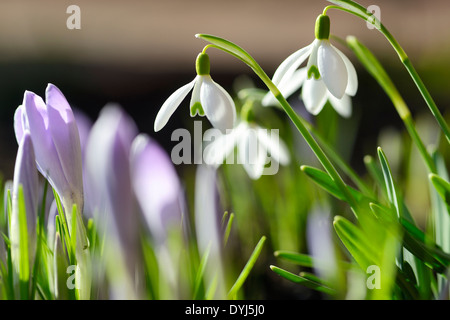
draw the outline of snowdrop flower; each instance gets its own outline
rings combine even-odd
[[[329,42],[330,22],[328,15],[320,15],[316,21],[315,35],[316,39],[309,45],[297,51],[292,54],[282,62],[275,72],[272,81],[279,89],[283,96],[287,97],[303,86],[302,93],[302,98],[306,108],[311,114],[316,115],[322,110],[326,102],[329,101],[336,111],[343,117],[350,117],[352,109],[350,96],[354,96],[357,92],[358,84],[356,70],[348,58],[338,49]],[[276,103],[275,96],[270,92],[263,98],[263,105],[269,105]],[[306,67],[298,69],[298,67],[309,57]]]
[[[25,131],[29,131],[34,148],[37,168],[56,191],[61,198],[66,214],[67,224],[71,226],[71,218],[72,206],[76,203],[78,210],[78,230],[82,236],[77,238],[82,244],[83,249],[88,246],[85,230],[80,211],[83,207],[83,191],[81,150],[78,129],[71,107],[60,90],[52,84],[48,84],[46,91],[46,103],[41,97],[30,91],[25,91],[23,104],[17,108],[14,117],[14,128],[17,141],[21,141]]]
[[[259,179],[264,172],[266,163],[271,160],[283,165],[289,164],[290,158],[286,145],[279,139],[278,132],[269,132],[250,121],[242,120],[232,131],[224,135],[220,135],[209,145],[205,148],[204,157],[206,163],[217,167],[224,162],[237,146],[238,152],[238,163],[243,165],[247,173],[251,179]],[[272,155],[270,160],[268,154]]]
[[[235,123],[236,117],[236,111],[234,102],[230,95],[218,84],[213,81],[210,75],[210,67],[209,58],[206,53],[200,53],[197,58],[196,63],[196,68],[197,76],[189,83],[175,91],[164,103],[158,113],[155,120],[154,127],[155,132],[161,130],[166,124],[171,116],[190,91],[193,90],[190,102],[190,112],[192,118],[196,115],[206,116],[213,126],[223,132],[227,129],[231,129]]]

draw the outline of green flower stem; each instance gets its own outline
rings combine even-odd
[[[203,52],[205,52],[208,47],[213,47],[228,53],[239,59],[248,65],[264,83],[280,103],[283,109],[284,110],[317,157],[319,161],[344,195],[346,200],[353,210],[355,214],[359,211],[359,205],[350,192],[345,183],[335,168],[319,145],[304,124],[304,122],[297,114],[265,72],[255,60],[244,50],[235,44],[227,40],[215,36],[203,34],[197,34],[196,37],[210,42],[211,43],[204,48]]]
[[[436,168],[433,160],[431,156],[428,152],[415,127],[414,121],[412,118],[411,113],[407,105],[389,76],[378,60],[372,52],[354,37],[347,37],[347,45],[350,47],[366,69],[376,80],[391,100],[395,108],[403,122],[409,134],[419,151],[430,173],[436,173]]]
[[[357,212],[358,204],[354,198],[349,191],[345,183],[328,158],[314,138],[308,130],[304,124],[302,120],[292,108],[281,93],[277,90],[279,92],[272,92],[276,98],[280,103],[282,107],[285,112],[289,117],[308,144],[324,168],[345,196],[350,206]]]
[[[314,127],[313,125],[308,122],[304,119],[300,118],[303,122],[306,128],[314,135],[316,139],[324,150],[335,164],[352,180],[361,192],[373,198],[376,198],[375,194],[359,176],[346,162],[333,148],[322,136]]]
[[[450,129],[448,125],[429,92],[415,69],[406,53],[397,41],[381,22],[378,20],[376,21],[379,26],[378,30],[383,34],[392,46],[398,55],[402,63],[406,68],[434,117],[437,121],[448,141],[450,144]],[[366,21],[368,20],[368,16],[357,12],[367,12],[365,8],[358,4],[351,1],[345,1],[346,3],[350,3],[357,10],[350,10],[350,9],[334,5],[328,6],[324,9],[323,14],[325,14],[330,9],[337,9],[354,15]]]

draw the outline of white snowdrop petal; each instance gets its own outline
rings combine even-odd
[[[289,79],[283,79],[283,80],[278,87],[280,91],[285,98],[289,97],[291,95],[301,87],[304,82],[306,78],[306,68],[302,68],[300,69],[295,71]]]
[[[192,107],[196,102],[200,103],[200,89],[203,81],[203,77],[201,76],[197,76],[197,80],[194,85],[190,101],[190,107]],[[194,115],[190,114],[192,115],[190,116],[196,116]]]
[[[243,134],[241,139],[238,144],[239,156],[239,161],[243,166],[250,178],[255,180],[261,177],[264,170],[265,163],[267,155],[267,151],[264,146],[258,143],[257,131],[253,128],[247,128]]]
[[[331,45],[328,41],[323,41],[318,50],[318,55],[317,59],[318,63],[318,68],[322,78],[326,86],[332,95],[339,99],[343,96],[347,87],[348,81],[348,75],[346,66],[343,60],[339,54]]]
[[[285,77],[289,78],[292,73],[303,63],[311,52],[311,49],[314,43],[313,43],[297,51],[292,54],[282,62],[276,70],[273,76],[272,81],[277,87]]]
[[[313,43],[312,44],[311,52],[310,56],[308,60],[307,67],[306,66],[307,72],[308,72],[312,66],[316,66],[317,68],[317,55],[318,49],[323,41],[324,40],[321,40],[315,39]]]
[[[218,84],[213,81],[210,76],[203,76],[204,78],[200,90],[200,100],[206,116],[213,126],[225,133],[227,129],[233,128],[236,118],[236,112],[235,105],[230,95]]]
[[[257,132],[258,136],[259,143],[264,146],[274,160],[279,163],[283,165],[289,164],[290,160],[290,156],[287,148],[285,144],[279,137],[278,131],[270,131],[266,129],[259,128]]]
[[[175,111],[180,104],[190,91],[194,85],[197,79],[197,76],[194,80],[178,89],[173,93],[169,97],[164,103],[158,113],[155,120],[154,127],[154,131],[156,132],[162,129],[166,124],[171,116]]]
[[[242,122],[234,129],[229,133],[218,136],[215,140],[205,147],[203,154],[204,160],[206,164],[213,166],[217,168],[224,162],[228,155],[232,152],[235,147],[237,143],[237,139],[244,128],[243,127]]]
[[[357,74],[355,68],[351,62],[346,56],[345,54],[340,51],[340,50],[333,46],[332,46],[338,53],[344,62],[347,70],[348,76],[348,83],[345,92],[348,95],[353,96],[356,94],[358,87],[358,81]]]
[[[283,78],[282,82],[277,86],[283,96],[287,99],[290,96],[301,87],[303,83],[306,78],[306,68],[302,68],[297,70],[293,73],[291,77],[287,77]],[[276,106],[280,104],[273,94],[269,91],[264,97],[261,103],[264,106]]]
[[[317,80],[313,78],[306,80],[303,86],[302,93],[302,98],[306,108],[311,114],[316,115],[321,111],[326,102],[327,98],[327,89],[325,85],[321,79]]]
[[[328,97],[331,104],[336,111],[343,117],[348,118],[351,116],[352,112],[352,102],[350,96],[346,94],[340,99],[338,99],[332,95],[328,93]]]

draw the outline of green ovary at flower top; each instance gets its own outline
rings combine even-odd
[[[155,132],[159,131],[165,126],[169,119],[190,91],[193,89],[192,96],[190,102],[191,116],[193,117],[198,114],[201,116],[206,116],[214,127],[224,132],[228,129],[232,129],[236,120],[236,110],[234,102],[230,95],[218,84],[213,81],[209,73],[210,69],[210,64],[208,55],[203,52],[198,55],[196,62],[196,68],[197,76],[189,83],[175,91],[164,103],[158,113],[155,120],[154,127]]]
[[[328,16],[322,14],[316,19],[315,36],[315,40],[309,45],[297,51],[292,54],[282,62],[275,72],[272,81],[279,89],[285,98],[291,95],[302,86],[303,87],[301,95],[306,108],[311,114],[316,115],[322,110],[328,100],[334,108],[341,116],[346,117],[351,116],[352,110],[352,105],[350,96],[354,96],[357,92],[358,82],[356,71],[349,59],[338,49],[331,44],[329,40],[330,26],[330,20]],[[278,102],[270,91],[263,99],[263,105],[273,105]],[[309,57],[306,67],[298,69],[301,64]]]

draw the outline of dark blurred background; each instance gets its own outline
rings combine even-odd
[[[293,51],[308,44],[313,40],[314,20],[330,2],[318,0],[238,0],[219,1],[215,0],[120,1],[0,0],[0,170],[10,179],[17,146],[12,125],[14,109],[21,103],[25,89],[43,95],[47,83],[52,82],[61,89],[71,104],[94,118],[107,102],[118,102],[132,115],[142,132],[147,132],[167,148],[171,147],[170,135],[172,130],[186,125],[188,108],[185,102],[164,130],[157,134],[153,133],[153,123],[156,113],[169,94],[195,77],[194,60],[206,43],[194,37],[195,33],[210,33],[229,39],[245,48],[261,65],[270,76],[280,62]],[[377,5],[381,8],[381,20],[398,40],[408,54],[444,113],[448,110],[449,97],[450,63],[448,58],[450,51],[450,2],[443,0],[426,1],[422,0],[360,0],[364,6]],[[398,117],[389,101],[373,79],[368,76],[348,50],[336,45],[345,51],[358,69],[360,88],[354,100],[355,114],[360,120],[355,158],[361,162],[362,156],[374,147],[381,128],[390,126],[401,127]],[[328,12],[332,20],[332,33],[338,36],[354,35],[375,52],[390,73],[413,112],[428,112],[427,108],[393,50],[380,33],[375,30],[369,30],[364,22],[340,11],[333,10]],[[230,90],[237,75],[246,74],[253,78],[257,86],[263,86],[243,63],[216,50],[210,50],[212,73],[214,79]],[[70,30],[65,26],[70,14],[66,13],[67,6],[77,4],[81,10],[81,30]]]

